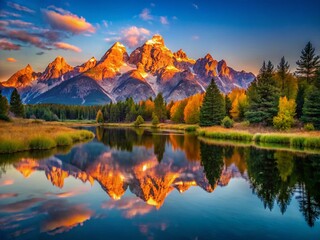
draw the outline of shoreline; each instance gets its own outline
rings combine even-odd
[[[41,150],[42,151],[53,149],[61,147],[65,147],[72,146],[77,143],[87,141],[94,138],[95,134],[90,131],[86,130],[82,130],[76,129],[62,125],[54,124],[50,122],[46,122],[30,120],[20,119],[16,119],[12,122],[0,122],[0,156],[3,154],[9,154],[22,152],[35,151]]]

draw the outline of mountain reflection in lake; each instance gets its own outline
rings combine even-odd
[[[77,145],[70,149],[61,149],[40,153],[35,152],[12,155],[0,155],[0,239],[85,239],[94,237],[94,239],[222,239],[245,239],[249,238],[270,239],[316,239],[320,234],[319,218],[320,212],[320,154],[295,153],[282,150],[267,150],[241,145],[231,146],[221,143],[209,144],[199,141],[196,136],[170,132],[156,132],[140,129],[120,129],[98,128],[94,130],[97,138],[91,142]]]

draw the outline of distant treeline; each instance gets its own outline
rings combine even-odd
[[[95,120],[98,111],[103,106],[76,106],[70,105],[50,104],[38,104],[34,105],[25,105],[25,118],[31,118],[42,119],[47,121],[51,121],[78,120]]]

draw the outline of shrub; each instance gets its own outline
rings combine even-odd
[[[248,121],[243,121],[239,124],[244,127],[249,127],[250,126],[250,122]]]
[[[142,116],[140,115],[139,115],[134,123],[134,125],[138,127],[139,126],[144,123],[144,120]]]
[[[233,123],[234,123],[232,119],[231,119],[227,116],[223,118],[222,122],[221,122],[223,127],[228,128],[232,128],[233,127]]]
[[[6,115],[0,114],[0,120],[3,120],[9,122],[10,120],[10,118]]]
[[[154,114],[153,113],[152,124],[153,126],[157,126],[159,123],[160,122],[158,116]]]
[[[304,125],[304,129],[307,131],[314,131],[315,129],[313,124],[312,123],[308,123]]]
[[[189,126],[185,128],[185,131],[188,132],[195,132],[197,130],[198,126]]]
[[[41,136],[37,137],[36,137],[30,140],[29,144],[29,148],[31,149],[38,150],[45,149],[49,149],[53,148],[57,146],[56,142],[54,140],[47,137]]]

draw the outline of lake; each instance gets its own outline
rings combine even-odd
[[[0,239],[168,239],[320,239],[320,155],[315,153],[293,152],[284,149],[276,150],[264,149],[242,144],[230,144],[222,142],[207,143],[190,134],[141,129],[99,128],[89,128],[97,135],[93,141],[76,145],[69,149],[57,149],[50,151],[22,153],[0,156]]]

